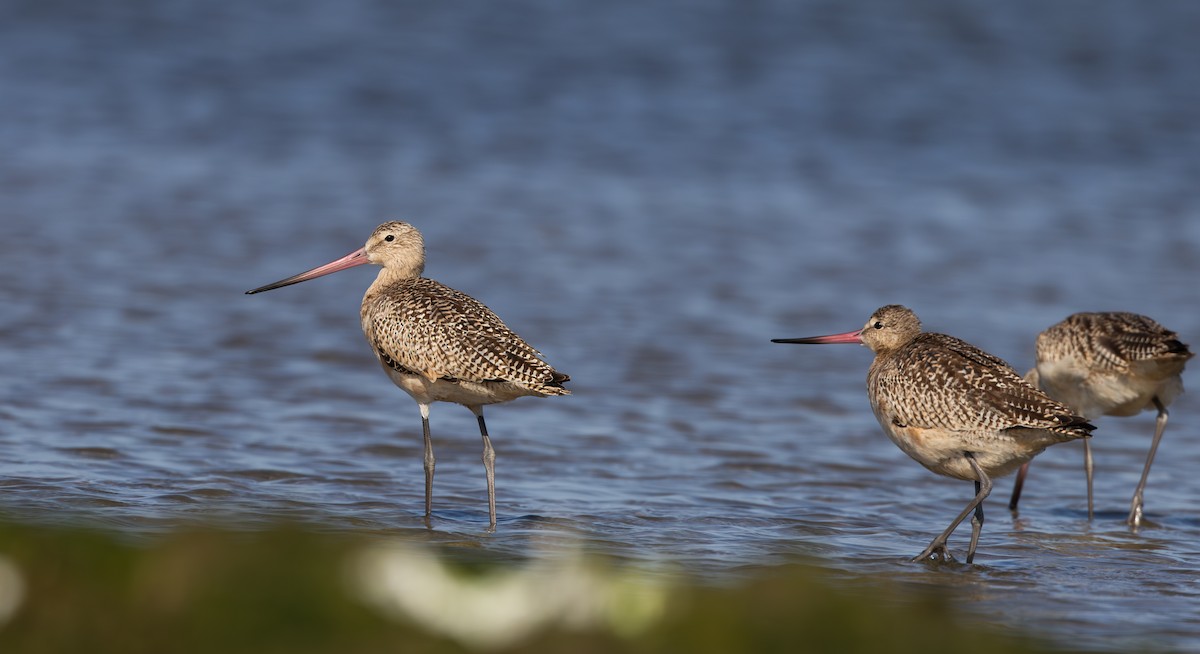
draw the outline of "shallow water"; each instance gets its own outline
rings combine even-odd
[[[1074,311],[1116,309],[1147,313],[1200,344],[1195,284],[1200,269],[1200,113],[1195,71],[1200,7],[1188,2],[1074,4],[830,2],[527,3],[435,5],[362,1],[226,8],[192,0],[148,3],[10,3],[0,10],[0,190],[5,227],[0,402],[0,506],[13,519],[97,524],[139,534],[210,519],[251,526],[283,519],[521,555],[534,544],[583,539],[608,556],[668,560],[702,575],[812,555],[834,570],[950,587],[980,620],[1034,630],[1070,647],[1199,649],[1199,401],[1194,393],[1178,399],[1147,490],[1148,527],[1133,535],[1122,524],[1153,428],[1153,416],[1101,420],[1096,437],[1098,519],[1087,522],[1079,446],[1054,447],[1034,463],[1019,519],[1004,509],[1011,480],[997,481],[975,567],[907,563],[970,500],[971,485],[933,476],[883,438],[865,399],[866,349],[777,347],[768,339],[852,330],[882,303],[909,304],[931,329],[957,335],[1026,368],[1036,332]],[[571,378],[574,395],[488,408],[497,454],[499,530],[488,536],[477,430],[466,409],[437,404],[432,417],[438,464],[433,531],[423,526],[420,424],[416,406],[382,375],[360,335],[355,311],[371,274],[363,269],[254,297],[242,291],[336,258],[359,246],[379,221],[406,218],[426,234],[430,276],[482,299]],[[969,528],[950,541],[961,554]]]

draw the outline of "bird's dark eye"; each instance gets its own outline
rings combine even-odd
[[[872,327],[877,330],[882,329],[883,325],[882,321],[877,321],[873,323]]]
[[[391,242],[395,240],[395,236],[391,234],[390,234],[386,236],[384,240],[388,242]]]

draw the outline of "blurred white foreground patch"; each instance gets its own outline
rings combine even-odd
[[[25,584],[16,566],[4,557],[0,557],[0,626],[9,620],[19,607],[24,597],[25,589]]]
[[[666,602],[666,588],[637,573],[587,563],[581,554],[560,554],[536,559],[517,567],[504,566],[481,572],[450,567],[432,553],[408,547],[373,548],[358,556],[353,565],[353,585],[369,602],[390,615],[405,618],[476,649],[497,648],[511,645],[540,630],[557,627],[574,630],[608,630],[624,637],[638,633],[662,616]]]

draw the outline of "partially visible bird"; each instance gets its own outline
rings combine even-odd
[[[958,525],[973,511],[972,534],[966,561],[972,563],[984,520],[982,504],[992,489],[992,477],[1009,473],[1051,445],[1091,436],[1092,424],[1026,382],[1002,360],[950,335],[922,332],[919,319],[909,308],[891,304],[875,311],[862,329],[836,335],[773,340],[778,343],[861,343],[876,353],[867,375],[869,399],[878,422],[892,441],[911,457],[934,473],[975,483],[975,495],[960,515],[912,561],[950,558],[946,542]]]
[[[1168,419],[1167,407],[1183,390],[1181,375],[1187,361],[1194,355],[1176,334],[1146,316],[1125,312],[1075,313],[1042,332],[1036,342],[1037,366],[1026,374],[1027,380],[1091,420],[1104,415],[1131,416],[1152,408],[1157,410],[1156,428],[1141,478],[1133,495],[1127,522],[1132,528],[1140,527],[1144,516],[1144,492],[1150,470]],[[1093,469],[1090,442],[1085,440],[1085,468],[1087,476],[1089,520],[1093,514]],[[1016,511],[1028,467],[1026,463],[1017,474],[1009,508]]]
[[[431,515],[432,487],[435,465],[429,423],[429,405],[440,400],[466,406],[476,416],[482,439],[489,508],[489,530],[496,526],[494,467],[495,454],[483,418],[483,406],[512,400],[524,396],[544,397],[571,393],[562,385],[570,379],[546,363],[538,352],[505,325],[491,310],[470,296],[422,276],[425,263],[424,241],[418,230],[405,222],[391,221],[377,227],[362,248],[325,265],[252,290],[248,294],[276,289],[370,262],[383,268],[365,293],[360,312],[362,329],[370,346],[390,379],[418,403],[422,419],[425,480],[425,519]]]

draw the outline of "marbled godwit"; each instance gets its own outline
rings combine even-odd
[[[862,329],[836,335],[772,340],[778,343],[860,343],[876,354],[868,373],[868,394],[875,416],[890,439],[911,457],[934,473],[975,483],[976,495],[955,520],[912,561],[948,557],[947,540],[959,524],[973,511],[971,539],[966,561],[972,563],[984,519],[982,503],[992,489],[991,477],[1009,473],[1051,445],[1088,436],[1093,426],[1020,378],[1005,362],[955,337],[922,331],[918,318],[911,310],[899,305],[888,305],[877,310]]]
[[[1152,408],[1157,409],[1156,428],[1141,478],[1134,493],[1127,522],[1136,529],[1142,523],[1144,509],[1143,496],[1149,472],[1168,419],[1167,407],[1183,390],[1181,375],[1186,363],[1193,355],[1174,333],[1148,317],[1126,312],[1076,313],[1043,331],[1037,338],[1036,348],[1037,366],[1025,375],[1028,381],[1090,419],[1104,415],[1131,416]],[[1085,467],[1087,476],[1089,520],[1093,516],[1092,460],[1089,441],[1085,439]],[[1018,472],[1009,506],[1015,512],[1028,466],[1026,462]]]
[[[524,396],[544,397],[571,393],[562,384],[570,379],[542,360],[540,354],[506,326],[490,309],[471,297],[423,276],[425,257],[423,238],[417,229],[404,222],[392,221],[378,226],[363,247],[331,263],[246,292],[251,294],[295,284],[369,262],[383,267],[364,295],[361,307],[361,324],[366,338],[390,379],[418,403],[422,418],[425,482],[425,517],[430,518],[435,464],[429,426],[429,405],[440,400],[464,405],[475,414],[482,438],[491,530],[495,527],[494,451],[484,421],[483,406],[512,400]]]

